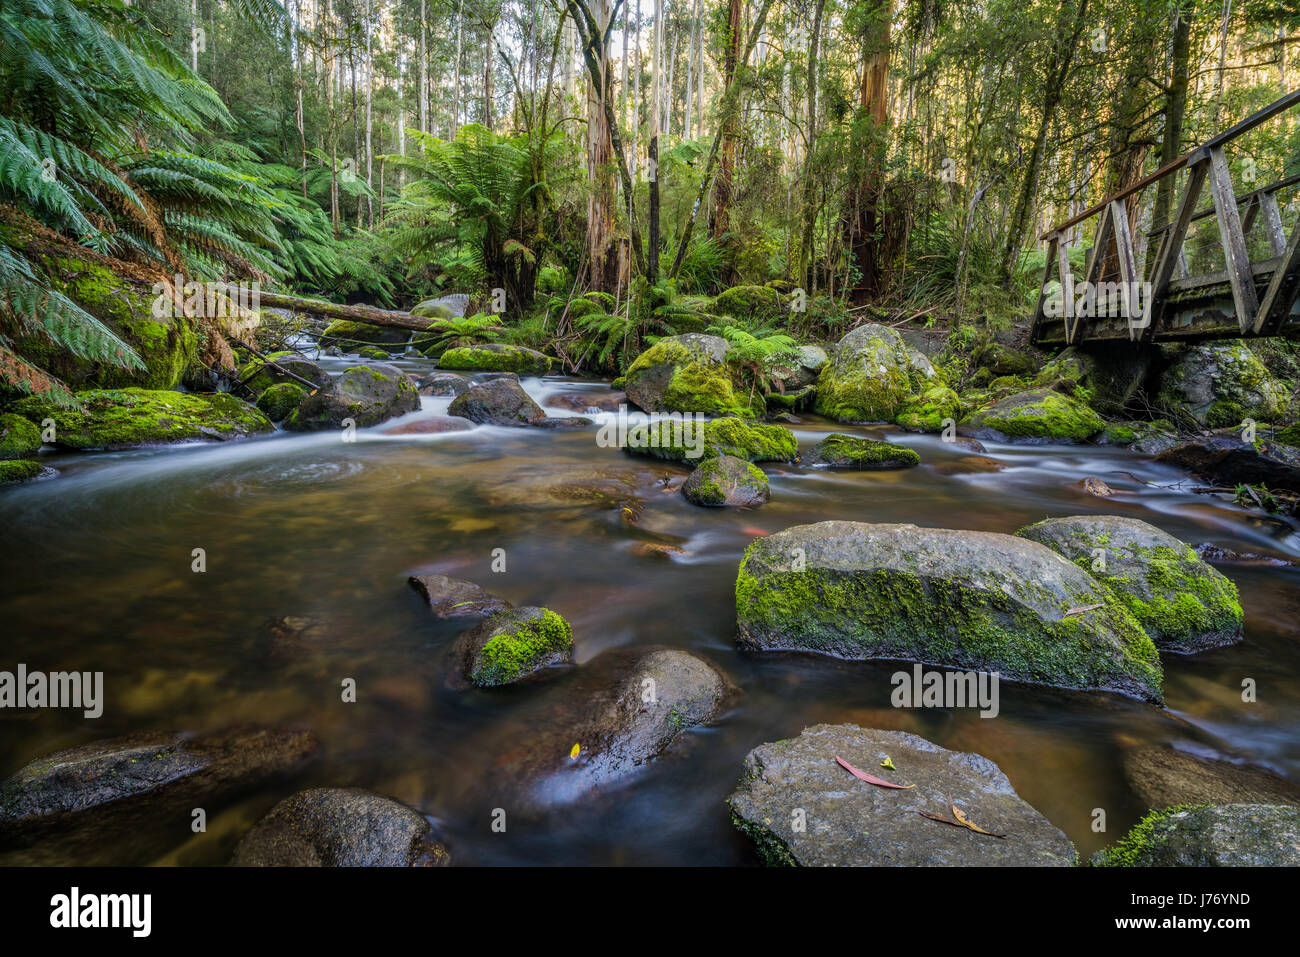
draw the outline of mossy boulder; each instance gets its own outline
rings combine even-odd
[[[471,389],[471,382],[464,377],[450,372],[434,372],[419,379],[416,385],[419,395],[432,396],[456,396]]]
[[[1249,867],[1300,866],[1300,808],[1289,805],[1231,804],[1227,805],[1181,806],[1152,811],[1115,845],[1093,854],[1092,866],[1133,867]]]
[[[977,366],[987,368],[994,377],[1007,376],[1022,376],[1031,374],[1037,370],[1040,364],[1040,360],[1013,347],[994,340],[977,349],[972,355],[972,362]]]
[[[913,450],[887,442],[862,438],[833,432],[821,440],[810,450],[800,455],[798,463],[808,466],[818,466],[836,469],[867,470],[884,470],[909,468],[920,464],[920,456]]]
[[[328,867],[380,867],[447,866],[451,860],[446,848],[433,838],[432,827],[421,813],[399,802],[359,788],[314,788],[293,795],[279,802],[242,837],[230,862],[235,866]]]
[[[962,407],[959,397],[952,389],[941,385],[934,385],[908,402],[895,420],[898,425],[908,430],[924,432],[939,432],[943,430],[945,420],[951,420],[954,424],[961,417]]]
[[[1015,440],[1044,441],[1084,441],[1105,428],[1105,421],[1087,405],[1050,389],[1039,389],[1014,394],[985,406],[963,419],[962,426],[980,437],[992,436]]]
[[[629,429],[625,448],[628,452],[673,461],[700,461],[727,454],[748,461],[792,461],[798,456],[798,441],[790,429],[779,424],[756,423],[737,417],[726,417],[707,421],[693,418],[663,418]]]
[[[787,297],[776,290],[767,286],[750,286],[732,287],[722,292],[711,301],[707,311],[716,315],[762,323],[782,318],[789,312]]]
[[[1203,436],[1183,442],[1158,454],[1155,461],[1185,469],[1221,487],[1233,487],[1239,484],[1262,486],[1269,489],[1300,493],[1300,449],[1276,443],[1243,441],[1234,433]]]
[[[344,352],[355,353],[362,347],[368,345],[379,347],[390,353],[402,353],[412,336],[411,330],[384,326],[380,326],[347,320],[335,320],[328,325],[320,337],[321,346],[336,345]]]
[[[257,407],[262,411],[274,422],[284,421],[299,406],[307,395],[306,389],[294,382],[285,382],[271,386],[257,398]]]
[[[371,346],[365,346],[358,350],[358,355],[362,358],[383,361],[390,358],[390,353],[377,347]]]
[[[758,507],[770,501],[770,489],[768,479],[762,471],[747,461],[728,455],[721,455],[706,460],[694,469],[682,486],[682,492],[687,501],[700,506],[717,507]]]
[[[947,750],[913,734],[825,723],[804,729],[798,737],[762,744],[746,755],[739,783],[728,799],[734,825],[752,840],[765,863],[776,866],[971,866],[1070,867],[1077,861],[1070,839],[1017,794],[1004,772],[982,755]],[[1004,837],[999,839],[926,819],[920,812],[949,816],[955,803],[978,825]],[[858,768],[905,787],[887,790],[854,779],[834,758],[839,757]],[[802,809],[802,828],[793,810]],[[894,769],[881,769],[887,759]]]
[[[480,687],[497,687],[516,683],[538,675],[543,671],[572,661],[573,639],[571,625],[559,614],[541,607],[525,606],[500,612],[464,634],[455,643],[453,653],[465,682]]]
[[[1167,420],[1161,419],[1153,421],[1128,420],[1110,423],[1102,433],[1095,438],[1096,444],[1122,446],[1141,454],[1156,456],[1180,444],[1181,439],[1173,425]]]
[[[925,356],[909,345],[897,331],[878,324],[865,324],[846,334],[834,348],[832,358],[820,368],[814,410],[818,413],[843,422],[892,422],[915,398],[934,386],[943,385],[942,379]]]
[[[62,408],[43,398],[34,396],[16,402],[11,410],[38,425],[46,418],[53,419],[55,432],[52,444],[69,449],[119,449],[192,440],[222,441],[275,430],[273,424],[256,407],[223,393],[202,394],[128,388],[119,390],[88,390],[75,394],[81,408]]]
[[[517,379],[502,377],[479,383],[453,399],[448,408],[449,415],[464,417],[476,423],[511,427],[520,427],[540,424],[546,420],[545,413],[520,385]]]
[[[513,372],[520,375],[546,375],[551,369],[552,359],[540,352],[523,346],[498,343],[490,343],[471,346],[452,348],[445,351],[437,362],[440,369],[467,370],[482,372]]]
[[[1050,361],[1038,367],[1031,377],[1035,387],[1050,387],[1080,399],[1102,415],[1118,417],[1139,398],[1139,393],[1149,385],[1158,357],[1157,349],[1149,346],[1136,347],[1127,342],[1115,343],[1095,342],[1067,348]]]
[[[27,459],[11,459],[7,460],[0,460],[0,485],[25,482],[48,475],[53,475],[55,471],[42,466],[38,461]]]
[[[1157,404],[1166,415],[1189,426],[1216,428],[1236,428],[1247,418],[1260,422],[1270,422],[1285,413],[1288,390],[1270,374],[1265,365],[1246,343],[1238,341],[1205,343],[1171,350],[1172,363],[1161,376]]]
[[[726,361],[729,346],[725,339],[715,336],[690,333],[661,339],[637,357],[627,371],[623,387],[631,401],[647,412],[699,412],[703,414],[753,416],[757,412],[743,392],[737,391]]]
[[[1047,547],[1025,539],[993,533],[834,521],[794,527],[754,541],[744,553],[735,587],[740,646],[757,651],[801,651],[843,658],[913,661],[999,673],[1004,679],[1078,689],[1120,692],[1150,701],[1161,701],[1162,670],[1155,646],[1130,613],[1103,585]]]
[[[20,415],[12,413],[0,414],[0,460],[18,459],[32,455],[38,451],[42,444],[40,429],[33,423]]]
[[[238,373],[239,381],[257,395],[277,384],[289,383],[304,387],[308,381],[316,388],[327,387],[332,379],[319,365],[291,351],[279,351],[252,359],[241,366]]]
[[[1143,521],[1127,517],[1086,515],[1052,519],[1022,528],[1016,535],[1044,544],[1103,582],[1144,628],[1159,649],[1189,654],[1241,641],[1244,615],[1234,583],[1202,560],[1191,546]]]
[[[331,385],[305,397],[284,422],[284,428],[293,431],[313,431],[342,428],[347,419],[357,428],[369,427],[420,408],[420,400],[415,387],[400,370],[391,365],[377,364],[368,366],[353,366],[332,381]]]
[[[423,300],[410,310],[413,316],[435,320],[443,320],[453,318],[459,315],[443,297]]]

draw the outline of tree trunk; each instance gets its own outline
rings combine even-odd
[[[427,35],[427,23],[426,0],[421,0],[420,4],[419,25],[419,56],[420,60],[418,73],[419,83],[419,96],[418,100],[419,116],[419,128],[422,133],[427,133],[429,129],[428,122]]]
[[[308,313],[333,319],[340,319],[387,327],[424,330],[437,320],[413,316],[408,313],[358,305],[344,305],[262,290],[258,292],[260,305],[273,308],[279,308]]]
[[[814,160],[817,135],[817,96],[819,39],[826,0],[817,0],[814,12],[808,55],[806,102],[806,147],[804,167],[804,179],[801,240],[797,260],[797,279],[807,292],[813,288],[811,272],[811,255],[818,209],[817,198],[817,188],[812,165]]]
[[[885,136],[889,118],[888,80],[892,0],[880,0],[869,15],[864,30],[862,49],[863,59],[860,83],[859,121],[867,121],[862,148],[862,166],[859,178],[851,189],[846,205],[844,242],[858,268],[858,278],[851,295],[855,304],[861,305],[882,291],[886,263],[882,262],[880,206],[884,188]]]
[[[653,55],[651,124],[648,154],[649,219],[646,275],[649,283],[654,284],[658,278],[660,198],[658,176],[658,155],[663,89],[663,0],[655,0],[655,20],[652,44]]]
[[[736,160],[738,125],[738,117],[733,115],[722,119],[723,138],[721,145],[721,157],[714,186],[714,202],[710,224],[710,234],[716,240],[720,240],[729,230],[729,212],[732,183]],[[723,82],[724,89],[732,87],[737,74],[743,19],[743,0],[728,0],[728,24],[725,45]]]
[[[1170,72],[1163,111],[1164,129],[1162,136],[1160,162],[1163,167],[1181,155],[1183,126],[1186,110],[1189,82],[1191,9],[1184,11],[1174,10],[1172,27]],[[1167,176],[1158,181],[1153,226],[1158,229],[1169,223],[1172,206],[1176,176]]]

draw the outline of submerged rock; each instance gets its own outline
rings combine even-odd
[[[1128,517],[1084,515],[1047,520],[1021,529],[1015,534],[1046,545],[1103,582],[1149,634],[1159,649],[1181,653],[1193,653],[1241,641],[1244,615],[1234,583],[1202,560],[1191,546],[1145,522]]]
[[[625,448],[629,453],[644,455],[671,461],[694,462],[725,455],[751,461],[792,461],[798,456],[798,443],[793,431],[782,425],[751,422],[738,417],[726,417],[707,421],[692,418],[676,419],[661,419],[628,430]]]
[[[410,576],[407,583],[423,596],[433,613],[441,618],[478,617],[490,617],[513,608],[512,604],[472,582],[452,578],[438,574]]]
[[[833,350],[833,356],[820,370],[814,409],[817,413],[844,422],[892,422],[916,397],[934,386],[943,386],[942,380],[925,355],[910,346],[896,330],[877,324],[866,324],[851,331],[842,338]]]
[[[682,487],[682,493],[686,499],[696,505],[718,507],[726,506],[743,507],[758,507],[770,501],[770,489],[767,477],[760,469],[746,461],[729,455],[723,455],[703,461],[688,477]]]
[[[1106,424],[1095,411],[1078,401],[1049,389],[1041,389],[1017,393],[978,410],[965,418],[960,424],[982,438],[986,437],[1050,441],[1055,440],[1083,441],[1103,430]]]
[[[545,414],[514,378],[496,378],[476,385],[454,398],[448,410],[451,415],[463,417],[477,423],[513,427],[536,425],[546,418]]]
[[[118,390],[89,390],[75,394],[81,409],[61,407],[44,398],[34,396],[19,400],[11,410],[39,425],[46,418],[54,420],[55,434],[51,444],[68,449],[118,449],[191,440],[222,441],[275,430],[273,424],[256,407],[223,393],[204,394],[130,388]]]
[[[821,440],[809,451],[800,455],[798,463],[808,466],[822,466],[837,469],[876,470],[901,469],[913,467],[920,463],[920,456],[913,450],[886,442],[861,438],[833,432]]]
[[[627,371],[624,387],[629,398],[646,412],[698,412],[706,414],[752,416],[756,411],[745,396],[736,392],[726,361],[729,345],[722,337],[694,333],[662,338],[636,358]]]
[[[1168,746],[1154,746],[1129,750],[1123,755],[1124,778],[1145,807],[1160,808],[1191,804],[1300,804],[1300,788],[1265,768],[1220,759],[1199,757]]]
[[[622,466],[599,464],[552,464],[519,468],[507,474],[491,478],[482,486],[481,493],[485,502],[492,507],[537,510],[574,508],[639,508],[644,497],[657,493],[665,471],[660,468],[644,467],[628,462]]]
[[[1154,701],[1161,700],[1162,670],[1155,645],[1107,587],[1044,545],[1004,534],[847,522],[826,522],[790,528],[752,542],[741,561],[736,586],[739,644],[754,651],[806,651],[843,658],[914,661],[1000,673],[1004,679],[1079,689],[1115,691]]]
[[[384,429],[383,433],[389,435],[420,435],[439,434],[468,431],[474,427],[474,423],[467,419],[454,416],[431,416]]]
[[[238,728],[223,733],[190,737],[179,733],[145,732],[79,746],[35,759],[0,785],[0,860],[29,864],[144,864],[191,837],[191,811],[202,806],[210,816],[240,794],[300,768],[319,746],[314,736],[304,731]],[[14,848],[23,849],[7,856],[1,851]]]
[[[1114,846],[1098,852],[1091,859],[1092,866],[1169,867],[1300,866],[1300,808],[1288,805],[1230,804],[1195,807],[1177,807],[1151,812]]]
[[[417,811],[394,800],[357,788],[318,788],[302,791],[281,801],[246,834],[236,848],[231,864],[237,866],[340,867],[374,867],[447,866],[451,860],[445,847],[434,840],[431,826]]]
[[[453,676],[478,687],[496,687],[516,683],[536,676],[545,670],[572,662],[572,627],[562,616],[546,608],[526,606],[500,612],[464,634],[455,642],[452,654],[459,672]]]
[[[400,370],[388,364],[374,364],[367,366],[354,366],[344,371],[329,387],[306,397],[284,423],[285,428],[292,431],[314,431],[343,428],[345,420],[350,420],[358,428],[370,427],[419,408],[420,404],[417,390]]]
[[[451,348],[445,351],[439,359],[438,364],[441,369],[503,372],[507,371],[523,375],[545,375],[550,371],[553,360],[542,353],[523,346],[498,343],[488,343],[471,346]]]
[[[1185,469],[1217,485],[1230,488],[1240,484],[1261,485],[1271,490],[1300,491],[1300,450],[1276,443],[1248,443],[1235,436],[1210,435],[1185,442],[1158,454],[1155,461]]]
[[[420,395],[431,396],[457,396],[471,389],[471,383],[464,377],[451,372],[434,372],[419,379],[417,383],[417,390]]]
[[[794,866],[1073,866],[1076,854],[1067,837],[1017,795],[1003,771],[982,755],[946,750],[918,736],[902,732],[823,724],[805,729],[798,738],[760,745],[746,756],[740,782],[728,800],[734,824],[753,841],[767,864]],[[834,759],[838,756],[863,771],[894,783],[915,785],[905,789],[885,789],[856,779]],[[923,817],[921,811],[952,819],[954,804],[975,824],[1002,837],[994,837]],[[882,770],[881,761],[888,758],[895,768]]]
[[[604,393],[587,392],[561,393],[550,396],[546,401],[547,405],[573,412],[582,413],[617,412],[620,407],[626,407],[628,399],[625,392],[613,391]]]

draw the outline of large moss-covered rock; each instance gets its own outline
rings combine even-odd
[[[927,358],[909,345],[897,331],[877,324],[865,324],[846,334],[834,348],[832,357],[820,370],[814,411],[840,421],[865,422],[892,422],[919,394],[944,383]]]
[[[920,456],[913,450],[887,442],[868,439],[836,433],[832,433],[821,440],[811,449],[799,457],[799,463],[808,466],[821,466],[837,469],[870,470],[884,470],[914,467],[920,463]]]
[[[191,440],[221,441],[274,430],[274,426],[258,409],[227,394],[197,394],[129,388],[118,390],[88,390],[76,394],[80,409],[62,408],[45,399],[33,396],[15,403],[12,410],[39,425],[45,418],[53,419],[55,432],[52,444],[69,449],[118,449]]]
[[[896,423],[906,429],[925,432],[941,432],[944,426],[945,421],[950,420],[954,423],[960,418],[962,410],[960,399],[954,391],[946,386],[937,385],[929,388],[909,401],[895,419]]]
[[[824,522],[790,528],[751,543],[741,561],[736,586],[739,644],[752,650],[813,652],[842,658],[916,661],[999,673],[1005,679],[1082,689],[1115,691],[1157,701],[1161,698],[1162,671],[1155,646],[1124,606],[1097,580],[1047,547],[1012,535],[853,522]]]
[[[1243,613],[1234,583],[1202,560],[1191,546],[1147,523],[1129,517],[1084,515],[1047,520],[1021,529],[1017,535],[1045,544],[1106,584],[1121,604],[1125,605],[1161,650],[1192,653],[1237,642],[1242,638]]]
[[[336,867],[379,867],[445,866],[451,862],[446,848],[434,839],[431,826],[421,814],[400,802],[357,788],[316,788],[297,793],[276,804],[241,840],[230,863],[236,866]]]
[[[1300,866],[1300,807],[1288,805],[1232,804],[1192,807],[1179,806],[1151,812],[1114,846],[1098,852],[1090,859],[1093,866],[1149,867],[1175,867]]]
[[[322,346],[336,345],[344,352],[356,353],[362,346],[369,345],[381,347],[391,353],[402,353],[412,336],[411,330],[384,326],[379,326],[347,320],[335,320],[329,324],[321,335],[320,342]]]
[[[249,361],[239,368],[239,381],[258,395],[277,384],[285,383],[307,388],[312,386],[319,388],[328,386],[331,381],[330,376],[319,365],[291,351],[279,351]]]
[[[442,353],[438,363],[439,369],[460,370],[470,370],[484,372],[512,372],[522,375],[545,375],[550,371],[553,359],[541,353],[523,346],[497,343],[490,343],[464,347],[451,348]]]
[[[981,408],[964,419],[961,425],[981,437],[989,436],[1013,439],[1052,441],[1083,441],[1104,429],[1106,423],[1095,411],[1077,400],[1048,389],[1039,389],[1014,394]]]
[[[729,346],[724,338],[696,333],[662,338],[636,358],[627,371],[624,388],[630,400],[647,412],[698,412],[706,414],[752,416],[755,412],[745,394],[737,392],[726,359]]]
[[[804,729],[800,737],[760,745],[747,755],[739,784],[728,800],[734,825],[753,841],[766,864],[794,866],[1073,866],[1076,852],[1066,836],[1017,795],[1003,771],[982,755],[947,750],[910,733],[825,724]],[[920,812],[951,818],[954,803],[974,824],[1003,837],[994,837],[927,819]],[[857,768],[908,788],[887,790],[856,779],[834,759],[838,756]],[[888,758],[893,768],[885,771],[880,764]]]
[[[1264,364],[1245,342],[1237,341],[1204,343],[1172,350],[1172,363],[1161,376],[1157,404],[1165,414],[1188,425],[1215,428],[1235,428],[1247,418],[1269,423],[1284,413],[1289,391],[1270,374]]]
[[[42,444],[40,429],[28,419],[13,413],[0,414],[0,460],[16,459],[32,455],[39,450]]]
[[[770,489],[767,477],[760,469],[746,461],[729,455],[721,455],[704,461],[694,469],[682,487],[683,496],[693,504],[711,507],[758,507],[770,501]]]
[[[789,311],[786,297],[772,287],[751,285],[733,287],[722,292],[711,301],[707,311],[715,315],[753,321],[763,322],[783,318]]]
[[[12,459],[8,460],[0,460],[0,485],[21,483],[43,477],[52,477],[56,471],[47,468],[36,461],[29,459]]]
[[[629,429],[625,448],[629,452],[672,461],[699,461],[727,454],[748,461],[792,461],[798,456],[798,442],[792,431],[786,426],[751,422],[735,416],[706,421],[690,418],[681,419],[667,418]]]
[[[454,645],[453,656],[464,682],[480,687],[497,687],[517,683],[572,660],[573,638],[571,625],[559,614],[541,607],[526,606],[502,611],[463,634]]]
[[[341,428],[348,419],[358,428],[369,427],[420,408],[419,396],[414,386],[400,370],[386,363],[367,366],[355,366],[346,370],[327,387],[305,397],[284,422],[284,428],[293,431],[312,431]]]

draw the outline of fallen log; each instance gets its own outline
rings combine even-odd
[[[313,314],[333,319],[338,319],[364,323],[372,325],[424,331],[437,321],[415,316],[409,313],[359,305],[345,305],[287,295],[282,293],[261,291],[259,295],[259,305]]]

